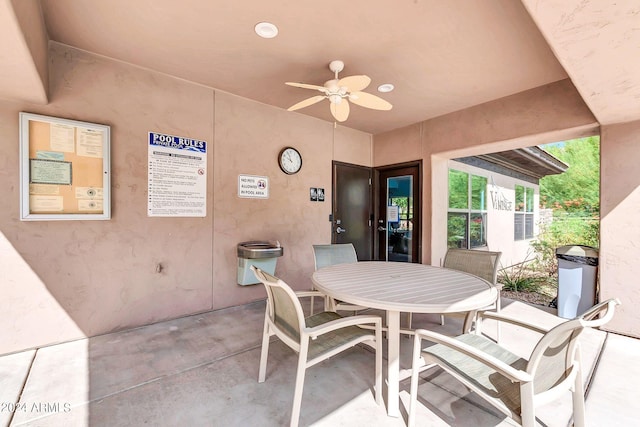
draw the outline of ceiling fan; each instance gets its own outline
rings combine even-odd
[[[336,121],[343,122],[348,118],[350,110],[349,101],[357,105],[371,109],[382,110],[389,110],[393,107],[389,102],[377,96],[362,91],[370,84],[371,80],[367,75],[356,75],[338,79],[338,73],[342,71],[344,67],[344,63],[338,59],[329,63],[329,69],[334,72],[334,79],[325,82],[323,86],[309,84],[290,82],[286,82],[287,85],[302,88],[316,90],[322,93],[322,95],[317,95],[304,100],[288,108],[288,111],[293,111],[318,103],[325,99],[330,100],[330,111]]]

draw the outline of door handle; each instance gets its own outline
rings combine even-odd
[[[339,226],[336,229],[336,233],[339,234],[340,234],[347,231],[347,230]]]
[[[386,227],[380,226],[376,229],[379,231],[386,231],[387,229]]]

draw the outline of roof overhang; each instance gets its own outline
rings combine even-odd
[[[453,159],[464,163],[486,168],[486,164],[494,165],[498,166],[493,170],[505,170],[537,180],[549,175],[560,174],[566,171],[569,166],[561,161],[538,146],[532,146],[513,150],[475,156],[471,158],[457,159]],[[475,162],[471,159],[476,159],[481,162]]]

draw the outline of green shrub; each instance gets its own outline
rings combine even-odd
[[[552,222],[547,226],[542,228],[537,240],[531,242],[531,246],[536,253],[535,268],[540,271],[544,272],[549,276],[554,276],[557,271],[557,263],[555,251],[558,247],[566,245],[583,245],[598,248],[599,244],[599,218],[596,216],[585,216],[578,213],[569,213],[556,211]]]
[[[505,291],[524,292],[538,292],[540,289],[540,278],[536,276],[536,274],[528,268],[529,260],[525,260],[524,262],[504,269],[499,272],[498,282],[502,284]]]

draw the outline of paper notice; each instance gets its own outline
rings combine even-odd
[[[58,185],[36,184],[29,184],[29,194],[34,195],[56,195],[60,193],[60,188]]]
[[[399,220],[399,206],[392,205],[388,205],[387,208],[387,221],[390,222],[398,222]]]
[[[61,196],[30,195],[30,205],[29,205],[31,213],[40,212],[59,212],[63,211],[63,197]]]
[[[43,151],[37,151],[36,154],[36,159],[64,161],[64,153],[57,152]]]
[[[90,211],[97,212],[95,211],[103,212],[103,200],[82,199],[78,199],[78,211]]]
[[[81,156],[99,158],[103,158],[103,132],[98,130],[78,128],[78,132],[77,155]]]
[[[31,183],[47,184],[72,185],[72,163],[70,162],[38,159],[30,159],[30,179]]]
[[[75,152],[75,137],[74,139],[75,129],[73,126],[54,123],[50,124],[50,149],[54,151],[65,152]]]
[[[87,187],[76,187],[75,194],[77,199],[103,199],[103,188]]]

